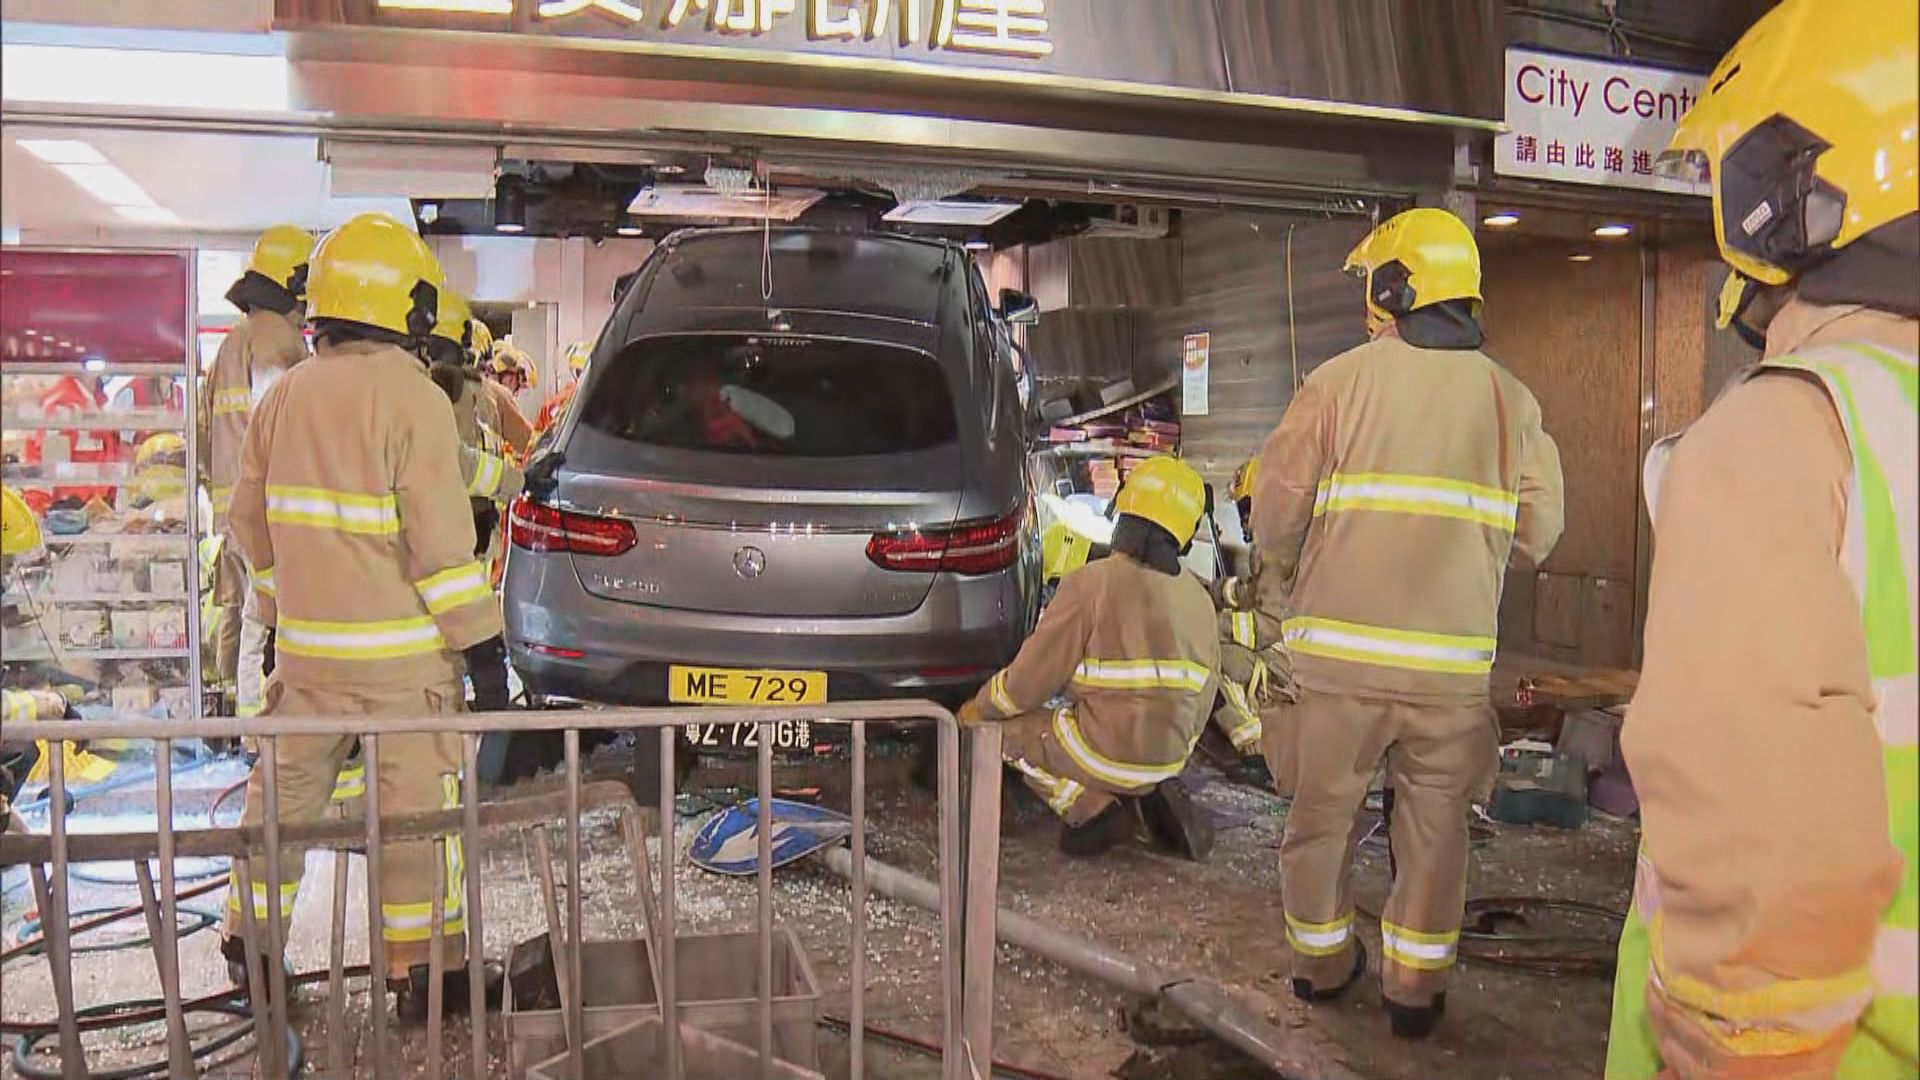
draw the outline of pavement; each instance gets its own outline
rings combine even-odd
[[[1274,1022],[1320,1044],[1363,1076],[1381,1078],[1601,1077],[1611,982],[1592,975],[1541,975],[1463,962],[1454,976],[1446,1021],[1431,1042],[1410,1045],[1391,1039],[1374,979],[1339,1004],[1307,1007],[1290,996],[1276,854],[1287,805],[1276,796],[1201,767],[1189,774],[1220,830],[1218,849],[1205,865],[1171,860],[1140,844],[1088,861],[1067,861],[1054,850],[1057,826],[1043,808],[1010,784],[1004,828],[1001,903],[1010,908],[1173,969],[1208,975]],[[1159,1080],[1260,1075],[1236,1055],[1123,994],[1003,945],[996,978],[996,1057],[1038,1076]],[[1637,837],[1634,825],[1598,817],[1579,832],[1489,825],[1472,856],[1469,896],[1542,895],[1626,909]],[[870,911],[866,1022],[876,1030],[929,1041],[939,1036],[938,923],[926,913],[875,896]],[[810,861],[776,874],[775,918],[797,934],[817,982],[820,1013],[844,1017],[849,1010],[847,885]],[[698,770],[676,826],[675,881],[682,934],[750,930],[754,924],[755,883],[709,876],[684,859],[684,846],[706,813],[752,779],[751,761]],[[880,743],[870,764],[869,849],[873,857],[927,876],[935,870],[934,804],[909,781],[910,754]],[[469,869],[485,882],[486,952],[497,957],[546,928],[529,833],[491,829],[481,852],[467,852]],[[583,817],[582,905],[589,941],[640,937],[639,890],[614,813],[597,810]],[[136,947],[75,957],[76,998],[83,1006],[158,995],[150,951]],[[334,855],[315,852],[296,904],[289,955],[299,970],[325,968]],[[53,998],[45,961],[36,956],[0,968],[0,1017],[50,1020]],[[131,789],[78,806],[75,830],[152,828],[149,795]],[[243,773],[228,761],[182,776],[175,788],[179,827],[201,827],[214,797]],[[185,996],[211,993],[227,981],[213,932],[202,930],[180,940]],[[88,1039],[95,1068],[155,1060],[165,1033],[154,1024]],[[846,805],[846,762],[825,758],[779,769],[777,784],[815,789],[826,806]],[[133,903],[130,865],[76,867],[93,880],[73,884],[75,909]],[[312,1075],[326,1066],[324,984],[296,992],[294,1018]],[[867,1077],[934,1078],[938,1067],[921,1054],[872,1042],[865,1053]],[[1355,893],[1363,909],[1378,911],[1388,884],[1384,844],[1363,845],[1356,869]],[[348,962],[364,962],[366,928],[362,860],[349,860]],[[32,903],[15,870],[1,881],[0,932],[11,945]],[[346,1006],[355,1054],[365,1059],[370,1037],[364,983],[349,982]],[[397,1030],[390,1020],[405,1075],[425,1075],[427,1049],[422,1032]],[[827,1076],[848,1075],[845,1035],[822,1027],[815,1045]],[[465,1021],[448,1024],[444,1049],[451,1075],[471,1076]],[[507,1075],[502,1022],[495,1017],[488,1075]],[[135,921],[80,941],[100,945],[145,932]],[[1378,926],[1361,919],[1369,951],[1379,957]],[[558,861],[565,849],[556,821],[550,845]],[[253,1075],[247,1062],[208,1075]],[[185,906],[217,912],[217,894]],[[183,866],[183,874],[218,873],[218,865]],[[206,1031],[227,1022],[211,1015],[195,1022]],[[10,1039],[0,1076],[13,1076]],[[228,803],[219,817],[230,824],[239,808]],[[588,769],[620,767],[602,757]]]

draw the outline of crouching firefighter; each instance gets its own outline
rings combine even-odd
[[[453,410],[407,346],[433,329],[443,271],[418,236],[387,217],[368,213],[329,233],[313,254],[308,296],[318,347],[315,356],[278,379],[259,403],[248,429],[229,520],[254,574],[263,615],[276,629],[276,664],[266,689],[262,716],[423,717],[463,712],[462,673],[471,678],[480,710],[506,707],[506,674],[500,610],[472,548],[471,518],[460,470]],[[385,987],[396,991],[401,1020],[418,1023],[426,1018],[433,905],[442,904],[447,969],[442,999],[457,1009],[467,1001],[464,858],[457,835],[443,841],[386,842],[380,850]],[[265,746],[247,788],[243,825],[261,824],[264,768],[277,766],[280,824],[310,823],[324,816],[352,736],[282,737]],[[459,734],[449,731],[384,735],[376,784],[385,813],[404,814],[455,808],[459,801]],[[248,896],[236,881],[229,894],[223,954],[241,972],[250,962],[239,934],[244,903],[257,921],[270,917],[269,881],[257,862]],[[279,913],[288,920],[299,891],[305,851],[290,844],[280,862]],[[487,991],[496,998],[499,968],[492,966]],[[436,876],[445,878],[445,893],[435,898]]]
[[[1207,721],[1216,692],[1219,651],[1214,609],[1204,585],[1181,569],[1180,555],[1193,538],[1204,509],[1204,483],[1188,465],[1167,456],[1145,461],[1131,473],[1115,501],[1116,521],[1110,555],[1063,577],[1055,598],[1012,664],[997,674],[959,714],[961,724],[1005,723],[1004,757],[1065,823],[1060,850],[1075,857],[1097,854],[1133,837],[1140,817],[1161,844],[1193,860],[1209,854],[1214,836],[1202,810],[1192,804],[1178,778]]]

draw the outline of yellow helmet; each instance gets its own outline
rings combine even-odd
[[[504,341],[495,344],[488,362],[488,369],[496,374],[517,373],[524,381],[527,388],[537,387],[537,374],[530,356],[509,342]]]
[[[285,289],[297,300],[306,296],[309,261],[316,243],[312,235],[305,230],[293,225],[278,225],[265,230],[257,240],[246,266],[246,270],[260,275]]]
[[[11,487],[0,488],[0,555],[13,556],[33,550],[41,544],[41,532],[38,520],[24,499]]]
[[[452,344],[464,352],[470,346],[475,322],[468,301],[451,289],[442,289],[439,295],[438,313],[430,336]]]
[[[1348,255],[1343,269],[1366,281],[1369,327],[1384,325],[1399,316],[1436,303],[1464,299],[1473,301],[1476,316],[1481,298],[1481,260],[1470,228],[1450,211],[1432,208],[1417,208],[1400,213],[1372,230]]]
[[[488,359],[494,348],[494,338],[491,330],[485,322],[477,317],[473,317],[470,326],[469,346],[470,358],[473,363],[478,364]]]
[[[440,295],[445,291],[444,273],[430,250],[417,234],[384,214],[370,213],[357,216],[329,233],[313,252],[309,285],[309,317],[314,320],[337,320],[375,328],[406,338],[427,337],[437,322]]]
[[[1787,0],[1756,22],[1721,60],[1700,100],[1683,118],[1657,167],[1665,174],[1711,185],[1716,235],[1723,258],[1744,276],[1768,284],[1783,284],[1833,252],[1881,226],[1920,210],[1920,94],[1914,75],[1920,59],[1920,7],[1911,0]]]
[[[1260,461],[1259,455],[1256,454],[1245,461],[1237,468],[1233,478],[1230,498],[1237,502],[1244,499],[1249,499],[1253,496],[1258,474]]]
[[[1115,499],[1114,508],[1117,513],[1139,517],[1161,526],[1183,547],[1191,540],[1205,511],[1205,485],[1200,475],[1187,464],[1173,457],[1162,455],[1150,458],[1134,468],[1129,474]]]
[[[584,341],[577,341],[568,346],[565,355],[566,363],[576,377],[585,370],[591,355],[591,344]]]
[[[186,490],[187,445],[181,433],[154,433],[141,442],[135,456],[133,490],[152,501],[183,495]]]

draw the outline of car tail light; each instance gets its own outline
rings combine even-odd
[[[968,575],[981,575],[1005,570],[1015,563],[1023,514],[1017,511],[1007,517],[990,521],[965,523],[944,529],[933,529],[875,535],[868,544],[867,553],[870,560],[885,570],[928,573],[945,571]]]
[[[509,517],[509,537],[515,546],[534,552],[566,552],[579,555],[610,556],[622,554],[637,546],[637,534],[632,524],[624,520],[561,510],[523,496],[512,504]]]

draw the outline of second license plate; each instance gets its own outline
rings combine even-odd
[[[761,725],[743,723],[739,724],[689,724],[683,730],[685,739],[691,747],[715,750],[742,749],[759,749]],[[776,750],[808,751],[813,749],[811,722],[803,720],[776,721],[771,727],[771,747]]]

